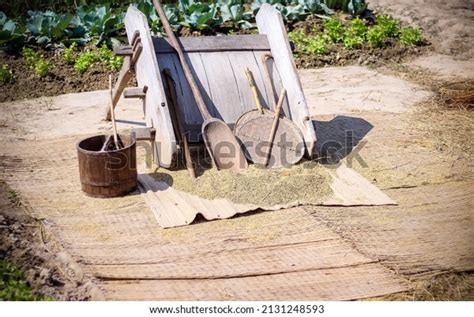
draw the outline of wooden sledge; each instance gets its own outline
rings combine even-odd
[[[253,35],[188,37],[180,39],[184,53],[188,59],[198,85],[212,115],[225,121],[231,128],[242,113],[252,109],[255,104],[244,71],[247,66],[253,73],[263,106],[270,109],[276,96],[272,96],[272,89],[266,80],[262,59],[263,55],[270,53],[273,57],[274,62],[267,62],[275,87],[275,91],[287,90],[287,98],[282,110],[285,116],[294,122],[303,134],[306,148],[305,152],[308,157],[312,154],[316,140],[316,136],[297,72],[281,14],[270,5],[264,4],[256,17],[259,34]],[[142,48],[141,54],[134,66],[139,87],[148,87],[144,98],[144,109],[147,126],[156,130],[155,137],[156,163],[165,168],[171,166],[178,150],[177,141],[170,113],[171,109],[166,96],[164,72],[167,68],[176,84],[177,100],[180,112],[184,114],[184,129],[189,142],[202,142],[200,134],[203,121],[182,70],[176,53],[165,38],[152,36],[146,16],[134,7],[130,5],[125,18],[125,26],[130,44],[138,32]]]

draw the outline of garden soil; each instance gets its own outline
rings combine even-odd
[[[15,80],[13,82],[0,85],[0,102],[35,98],[43,96],[55,96],[69,93],[108,89],[108,77],[110,72],[102,65],[96,63],[82,75],[75,72],[73,65],[69,65],[64,61],[61,51],[42,51],[41,54],[45,57],[47,61],[55,65],[50,74],[41,79],[26,65],[22,56],[9,54],[0,51],[0,65],[7,64],[12,69]],[[130,86],[135,84],[131,81]]]
[[[474,18],[474,2],[469,0],[454,0],[450,1],[434,0],[371,0],[369,5],[377,11],[390,14],[397,18],[401,19],[404,23],[420,27],[428,37],[434,46],[434,50],[441,54],[454,56],[456,59],[467,60],[474,58],[474,48],[473,44],[474,30],[474,25],[472,22]]]
[[[380,66],[393,63],[399,63],[411,60],[417,56],[423,55],[431,49],[429,41],[425,40],[420,46],[412,47],[406,47],[390,38],[385,43],[384,48],[371,48],[366,42],[360,49],[346,49],[342,43],[332,44],[328,45],[328,54],[305,54],[297,50],[294,52],[295,62],[298,68],[316,68],[330,66],[363,65],[368,66]],[[295,24],[293,30],[303,31],[306,35],[313,34],[315,30],[319,32],[323,30],[324,20],[320,18],[311,16],[305,21],[299,22]],[[338,18],[345,24],[349,24],[351,16],[343,14]]]

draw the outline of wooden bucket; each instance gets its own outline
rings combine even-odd
[[[107,137],[104,135],[99,135],[80,140],[77,145],[80,178],[82,189],[88,196],[102,198],[122,196],[134,190],[137,186],[136,153],[136,142],[134,138],[130,136],[121,135],[120,137],[124,145],[124,148],[112,151],[100,151]]]

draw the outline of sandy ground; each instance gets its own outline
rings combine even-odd
[[[315,116],[322,115],[333,115],[342,114],[350,112],[379,111],[394,113],[401,113],[415,110],[413,105],[420,102],[433,95],[432,92],[421,86],[393,76],[388,76],[376,71],[368,69],[364,67],[352,66],[350,67],[339,67],[305,70],[300,71],[301,80],[304,87],[305,94],[308,99],[311,110],[311,115]],[[315,78],[318,78],[318,85],[313,84]]]

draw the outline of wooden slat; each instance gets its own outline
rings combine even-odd
[[[176,54],[157,54],[156,57],[161,71],[167,68],[170,69],[172,77],[176,83],[176,88],[178,103],[180,110],[184,115],[185,121],[185,130],[192,133],[189,134],[189,141],[193,142],[197,142],[201,140],[200,132],[203,120],[190,90],[189,84],[186,80],[178,59]],[[200,57],[200,53],[185,53],[190,62],[193,74],[195,77],[206,104],[212,104],[209,95],[209,90],[206,73]],[[197,127],[197,129],[191,129],[190,126]]]
[[[316,140],[316,136],[313,125],[309,117],[309,113],[307,105],[300,81],[297,72],[292,53],[281,14],[269,4],[263,4],[256,17],[257,24],[260,34],[266,34],[276,66],[282,76],[282,82],[284,87],[287,91],[287,95],[289,100],[292,121],[297,125],[304,135],[308,157],[312,153]]]
[[[232,36],[212,36],[190,37],[185,37],[179,38],[184,52],[211,52],[234,51],[257,50],[269,50],[270,48],[266,35],[236,35]],[[153,43],[155,47],[155,52],[158,54],[174,53],[174,50],[165,38],[159,37],[153,37]]]
[[[240,97],[237,89],[238,85],[235,77],[240,70],[233,70],[230,60],[231,56],[225,52],[209,52],[200,54],[206,73],[209,86],[210,97],[212,98],[209,111],[217,118],[219,118],[226,122],[235,122],[241,112],[240,104],[241,105]]]
[[[146,97],[146,93],[148,89],[147,85],[143,87],[134,87],[126,88],[123,93],[124,98],[142,98]]]
[[[102,283],[106,298],[110,300],[248,300],[267,300],[347,300],[371,297],[408,290],[407,282],[379,264],[371,264],[357,266],[341,267],[329,269],[304,271],[281,274],[270,274],[228,279],[149,280],[134,281],[130,280],[107,281]]]
[[[115,54],[119,56],[131,56],[133,53],[132,46],[130,45],[121,45],[119,46],[115,46],[113,49]]]
[[[137,141],[142,140],[154,140],[156,131],[156,129],[152,128],[135,128],[131,130],[134,136]]]
[[[138,264],[129,264],[121,263],[117,265],[111,264],[95,266],[95,277],[109,279],[181,279],[238,277],[271,274],[277,274],[301,271],[325,269],[336,267],[367,264],[375,261],[354,251],[350,245],[338,239],[324,239],[319,241],[264,247],[228,250],[205,254],[201,256],[193,252],[194,257],[187,254],[177,254],[168,258],[163,257],[154,263]],[[237,256],[241,265],[235,266],[230,265]],[[325,258],[318,258],[317,254],[325,254]]]
[[[134,34],[138,31],[140,35],[140,41],[138,45],[142,45],[142,52],[135,66],[135,70],[137,77],[138,85],[142,87],[147,85],[149,88],[145,101],[146,121],[147,125],[157,128],[156,139],[156,156],[159,160],[159,164],[164,167],[171,167],[174,154],[177,151],[176,140],[171,122],[170,115],[163,86],[160,72],[154,51],[152,39],[146,16],[135,7],[129,6],[124,20],[129,42],[132,43],[134,38]]]
[[[262,77],[258,61],[256,60],[253,52],[234,52],[229,60],[231,64],[234,73],[233,75],[236,80],[236,87],[238,91],[240,99],[240,108],[236,108],[233,114],[234,122],[245,112],[251,110],[256,109],[256,102],[251,90],[246,76],[244,72],[245,68],[248,67],[253,75],[262,106],[268,109],[268,98],[266,89],[266,85]]]
[[[265,51],[234,51],[231,55],[221,52],[187,53],[193,72],[196,76],[205,100],[210,107],[210,112],[224,118],[228,124],[232,125],[242,113],[255,108],[255,102],[244,73],[244,68],[249,66],[254,75],[263,105],[268,108],[269,86],[263,78],[263,69],[261,59],[261,55],[269,52]],[[156,54],[160,70],[169,68],[177,85],[178,102],[181,110],[185,115],[186,122],[185,127],[191,142],[199,141],[200,127],[202,119],[183,73],[179,62],[175,54]],[[278,90],[282,86],[279,78],[279,74],[270,67]],[[288,105],[286,105],[285,113],[288,113]]]

